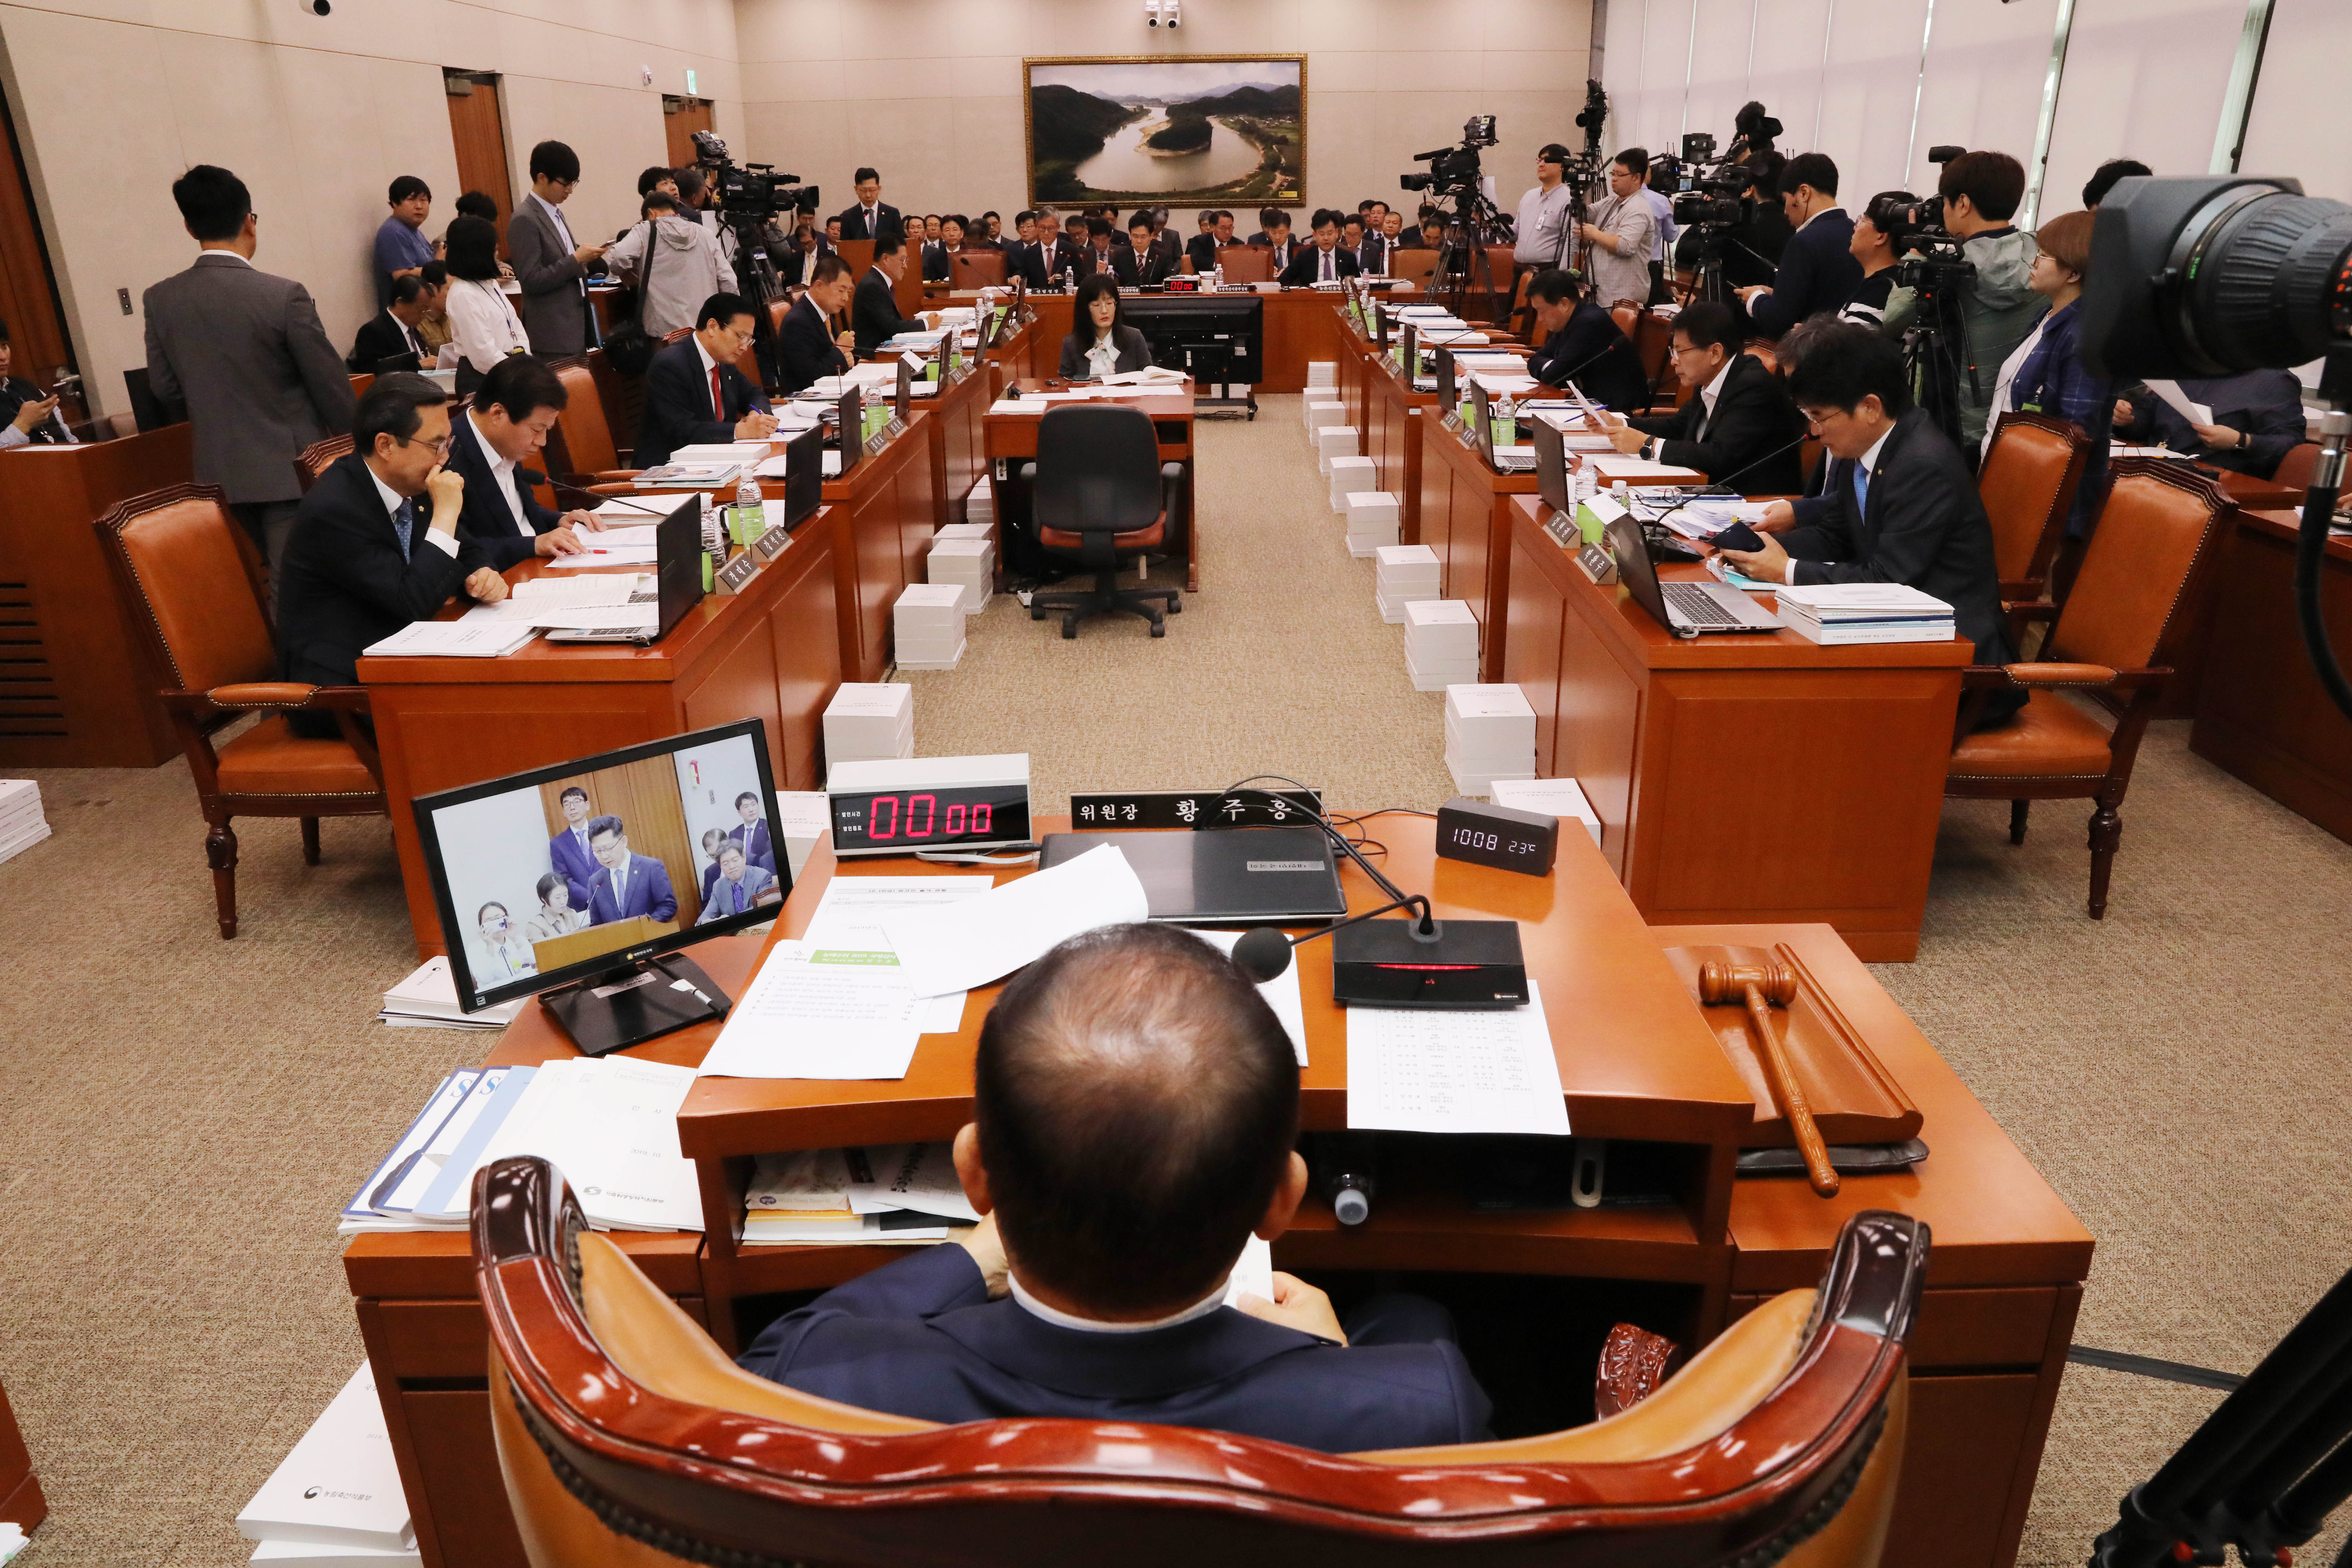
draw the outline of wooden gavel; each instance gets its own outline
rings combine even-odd
[[[1789,1126],[1807,1168],[1810,1185],[1822,1197],[1834,1196],[1842,1184],[1831,1163],[1826,1145],[1798,1082],[1783,1042],[1773,1027],[1769,1005],[1785,1008],[1797,994],[1798,983],[1792,968],[1777,963],[1754,965],[1710,962],[1700,964],[1697,983],[1703,1002],[1714,1005],[1743,999],[1759,1044],[1758,1058],[1771,1094]]]

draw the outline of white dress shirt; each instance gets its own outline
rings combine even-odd
[[[528,536],[533,531],[525,519],[514,480],[517,465],[513,459],[503,457],[490,441],[478,415],[470,406],[466,415],[484,455],[488,459],[495,482],[515,524],[518,534]]]
[[[1128,1334],[1146,1332],[1179,1325],[1208,1315],[1222,1306],[1227,1285],[1223,1282],[1204,1299],[1174,1314],[1146,1322],[1111,1322],[1083,1318],[1055,1309],[1038,1300],[1023,1287],[1017,1277],[1008,1273],[1007,1280],[1012,1297],[1024,1310],[1055,1326],[1082,1331],[1108,1334]]]
[[[576,249],[577,246],[559,206],[547,201],[535,191],[530,194],[530,199],[538,204],[548,216],[552,223],[561,240],[567,250]]]
[[[451,279],[445,309],[461,360],[485,374],[510,353],[530,353],[530,343],[526,329],[496,280]]]
[[[1703,405],[1703,416],[1692,439],[1703,438],[1712,424],[1719,394],[1737,358],[1736,354],[1727,360],[1725,365],[1698,393]],[[1645,453],[1652,460],[1657,460],[1663,450],[1663,437],[1653,437],[1646,445]]]
[[[413,513],[418,522],[425,525],[425,538],[453,558],[457,554],[457,542],[453,534],[445,532],[430,525],[432,509],[429,494],[418,497],[426,503]],[[405,500],[389,488],[373,468],[363,461],[389,518],[397,514]],[[411,548],[412,553],[415,541],[412,532]]]

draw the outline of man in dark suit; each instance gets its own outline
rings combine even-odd
[[[1277,274],[1277,280],[1285,286],[1302,286],[1359,275],[1357,258],[1341,244],[1342,217],[1336,210],[1318,209],[1313,219],[1313,243],[1297,249]]]
[[[692,335],[661,350],[649,363],[635,461],[646,468],[667,462],[674,450],[686,446],[767,438],[777,424],[762,394],[738,367],[738,359],[754,342],[754,307],[740,296],[719,292],[702,302]]]
[[[904,245],[896,235],[887,235],[876,242],[872,265],[856,285],[852,310],[852,326],[858,357],[870,358],[883,342],[904,331],[921,331],[935,322],[935,316],[928,314],[915,318],[901,318],[897,308],[895,288],[908,261]]]
[[[1738,289],[1757,334],[1774,338],[1813,313],[1840,310],[1863,285],[1861,264],[1851,253],[1854,224],[1835,199],[1839,174],[1833,162],[1823,153],[1806,153],[1789,161],[1781,174],[1780,205],[1796,231],[1782,248],[1772,285],[1753,285]]]
[[[746,912],[757,907],[761,895],[773,889],[777,880],[773,871],[749,862],[741,845],[731,838],[719,842],[713,868],[718,874],[709,879],[705,889],[703,906],[696,923],[707,923]]]
[[[1527,363],[1527,373],[1547,386],[1564,387],[1572,383],[1597,405],[1615,410],[1636,410],[1648,405],[1650,390],[1638,351],[1608,312],[1589,296],[1570,271],[1547,268],[1529,279],[1528,299],[1534,310],[1535,332],[1541,345]]]
[[[1083,276],[1081,248],[1076,240],[1064,233],[1059,215],[1050,210],[1041,210],[1037,224],[1038,252],[1043,269],[1041,277],[1032,277],[1031,287],[1057,287],[1066,271]]]
[[[777,335],[782,384],[786,393],[797,393],[823,378],[846,373],[855,343],[854,334],[845,330],[836,333],[832,323],[848,305],[853,289],[843,257],[830,250],[815,259],[810,269],[811,282],[787,313]]]
[[[854,174],[854,186],[858,204],[840,214],[841,239],[855,241],[878,239],[885,232],[904,238],[905,229],[899,210],[879,201],[880,183],[877,172],[871,167],[860,167]]]
[[[737,795],[734,805],[741,820],[740,825],[727,835],[729,839],[742,846],[751,864],[772,873],[777,869],[774,849],[768,825],[761,811],[760,797],[754,792],[745,791]]]
[[[299,282],[259,272],[251,262],[257,246],[257,224],[245,184],[226,169],[198,164],[175,182],[172,189],[188,233],[203,248],[193,267],[148,289],[142,298],[149,384],[161,402],[185,405],[192,426],[194,479],[221,487],[232,510],[267,554],[273,594],[301,492],[292,461],[304,448],[333,433],[352,428],[353,401],[348,373],[323,330],[311,298]]]
[[[416,369],[428,352],[416,328],[436,300],[419,276],[404,276],[393,281],[389,305],[360,328],[345,363],[352,372],[373,374],[384,359],[415,356],[404,368]]]
[[[600,866],[590,883],[589,923],[593,926],[641,916],[657,921],[674,921],[679,906],[663,861],[630,852],[622,818],[608,814],[594,818],[588,826],[588,840]]]
[[[5,321],[0,321],[0,450],[21,445],[71,445],[79,443],[58,413],[59,398],[44,394],[32,383],[9,375],[13,362],[13,347]]]
[[[983,1025],[975,1064],[975,1120],[954,1139],[957,1174],[982,1224],[965,1241],[920,1249],[773,1321],[740,1358],[744,1368],[801,1390],[868,1408],[949,1423],[1025,1416],[1169,1423],[1243,1434],[1327,1451],[1457,1443],[1484,1436],[1491,1407],[1457,1348],[1444,1310],[1420,1298],[1384,1294],[1360,1304],[1344,1325],[1322,1292],[1277,1272],[1271,1301],[1245,1293],[1228,1305],[1229,1280],[1249,1238],[1279,1235],[1307,1190],[1307,1167],[1295,1152],[1299,1073],[1285,1029],[1240,970],[1189,933],[1149,924],[1105,927],[1064,942],[1011,980]]]
[[[1279,209],[1268,208],[1261,212],[1262,229],[1249,237],[1248,244],[1267,247],[1272,253],[1272,267],[1277,279],[1307,245],[1293,237],[1291,220],[1288,214]]]
[[[1114,268],[1123,286],[1137,286],[1163,283],[1177,268],[1177,262],[1169,250],[1158,244],[1153,230],[1153,220],[1148,213],[1139,210],[1129,221],[1129,246],[1115,253]]]
[[[1687,306],[1674,321],[1674,363],[1680,379],[1698,390],[1674,414],[1655,417],[1610,418],[1614,445],[1622,451],[1672,465],[1700,469],[1716,482],[1734,484],[1743,494],[1795,494],[1803,484],[1799,447],[1805,426],[1777,376],[1756,359],[1740,352],[1741,333],[1729,308],[1709,300]]]
[[[1790,379],[1794,400],[1819,432],[1830,460],[1822,495],[1772,504],[1766,512],[1762,550],[1723,552],[1741,572],[1759,581],[1805,585],[1843,583],[1904,584],[1952,605],[1957,634],[1973,642],[1978,665],[2005,665],[2017,658],[2001,609],[1990,527],[1972,475],[1959,453],[1923,411],[1912,405],[1898,349],[1867,326],[1840,322],[1811,337]],[[1985,722],[2004,721],[2026,701],[2024,691],[1994,693]]]
[[[534,145],[530,156],[530,194],[516,205],[506,231],[509,265],[522,289],[520,312],[533,353],[546,359],[583,353],[597,340],[585,279],[604,270],[604,256],[611,245],[578,243],[560,208],[579,184],[581,170],[577,154],[562,142],[546,141]]]
[[[300,502],[285,554],[276,608],[282,671],[288,680],[324,686],[354,686],[360,650],[436,613],[450,596],[461,591],[485,604],[504,599],[508,585],[463,531],[464,480],[442,463],[450,440],[447,397],[436,384],[417,374],[395,374],[377,377],[359,403],[352,428],[355,450],[331,465]],[[297,733],[330,738],[339,732],[330,713],[291,714]]]
[[[1386,274],[1389,254],[1389,242],[1379,225],[1385,216],[1384,211],[1378,216],[1368,210],[1360,216],[1363,226],[1362,235],[1354,250],[1362,274]]]
[[[771,256],[778,268],[780,280],[788,288],[805,288],[814,259],[824,255],[833,254],[833,247],[814,224],[804,219],[790,237],[782,254]]]
[[[588,842],[587,826],[595,815],[585,788],[573,784],[562,790],[558,802],[566,820],[566,829],[553,836],[549,845],[551,868],[567,881],[571,910],[584,910],[589,907],[590,887],[599,865]]]
[[[1127,264],[1125,272],[1133,272],[1133,252],[1114,246],[1110,221],[1098,216],[1085,220],[1085,241],[1080,251],[1076,271],[1080,280],[1106,270],[1126,281],[1118,264],[1122,258]]]
[[[503,357],[477,387],[470,408],[452,421],[452,441],[446,465],[460,476],[466,488],[460,531],[480,547],[489,563],[500,571],[535,556],[551,557],[583,552],[579,531],[599,531],[604,525],[587,510],[574,510],[560,514],[538,503],[520,465],[543,449],[547,436],[568,402],[568,393],[555,374],[529,355]]]
[[[1195,273],[1203,277],[1211,274],[1217,264],[1217,252],[1221,247],[1234,243],[1234,219],[1230,213],[1221,209],[1202,215],[1211,220],[1207,228],[1186,242],[1185,252],[1192,260]]]

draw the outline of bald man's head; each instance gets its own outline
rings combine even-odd
[[[982,1027],[974,1070],[979,1150],[1007,1249],[1021,1278],[1109,1313],[1181,1307],[1203,1298],[1224,1279],[1286,1173],[1298,1123],[1298,1069],[1286,1033],[1250,981],[1215,949],[1181,929],[1139,924],[1104,928],[1067,941],[1026,969],[1007,986]]]

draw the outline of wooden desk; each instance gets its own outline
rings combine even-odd
[[[708,596],[654,646],[551,644],[541,637],[500,658],[362,658],[357,672],[371,692],[395,842],[420,957],[441,952],[444,945],[409,803],[419,795],[748,717],[764,720],[778,787],[812,790],[821,784],[822,711],[844,677],[841,620],[850,601],[836,567],[848,547],[844,509],[828,505],[804,522],[791,544],[738,595]],[[509,581],[522,581],[544,569],[535,559],[509,571]],[[926,442],[911,434],[895,445],[927,454]]]
[[[1305,390],[1307,363],[1331,359],[1338,351],[1343,300],[1339,294],[1308,289],[1258,293],[1264,302],[1262,362],[1255,388],[1261,393],[1292,393]],[[1037,335],[1033,373],[1049,374],[1058,367],[1061,343],[1071,329],[1074,310],[1070,295],[1031,292],[1026,298],[1035,313]]]
[[[1537,521],[1538,500],[1513,497],[1507,610],[1510,631],[1498,679],[1519,685],[1538,714],[1537,775],[1576,777],[1602,823],[1602,850],[1643,915],[1653,921],[1753,920],[1826,921],[1867,961],[1906,961],[1916,956],[1962,670],[1972,656],[1968,642],[1822,647],[1788,631],[1675,639],[1616,586],[1596,587]],[[1660,569],[1667,578],[1700,575],[1695,565]],[[1740,824],[1769,824],[1769,830],[1737,832]]]
[[[191,426],[184,423],[124,439],[62,447],[30,446],[0,451],[0,767],[152,767],[180,753],[179,740],[156,695],[168,681],[152,666],[144,641],[129,621],[91,524],[123,499],[191,479]]]
[[[935,479],[935,516],[938,525],[961,520],[963,504],[978,479],[986,472],[985,436],[982,419],[994,395],[993,376],[985,365],[971,365],[964,374],[932,397],[918,401],[916,407],[929,416],[924,424],[931,444],[931,459]]]
[[[2292,608],[2297,512],[2283,510],[2237,513],[2230,526],[2213,604],[2213,627],[2190,735],[2190,749],[2338,837],[2352,842],[2352,726],[2318,686]],[[2352,658],[2352,540],[2332,538],[2322,568],[2322,612],[2339,660]]]
[[[1153,420],[1160,461],[1181,463],[1186,473],[1177,518],[1171,521],[1180,533],[1182,556],[1186,563],[1185,592],[1199,592],[1201,562],[1197,538],[1193,460],[1194,395],[1191,383],[1160,391],[1140,391],[1115,401],[1139,408]],[[986,459],[992,474],[999,531],[1029,526],[1030,510],[1027,488],[1018,478],[1017,465],[1036,456],[1038,427],[1046,410],[1069,405],[1037,402],[1023,413],[988,411],[983,417]],[[1034,393],[1060,385],[1059,382],[1008,381],[1004,394],[1009,397],[1016,388]]]
[[[1535,495],[1538,485],[1534,474],[1499,474],[1444,420],[1444,411],[1430,407],[1417,420],[1422,447],[1415,542],[1431,547],[1441,562],[1441,597],[1466,602],[1479,625],[1480,679],[1503,680],[1509,584],[1512,498]]]
[[[1376,347],[1342,329],[1341,335],[1353,348],[1341,363],[1354,362],[1352,372],[1343,371],[1343,382],[1349,382],[1349,418],[1359,430],[1360,452],[1374,461],[1374,488],[1395,496],[1399,503],[1399,542],[1408,544],[1423,543],[1421,515],[1424,442],[1423,430],[1441,417],[1434,394],[1415,392],[1394,363],[1378,353]]]

